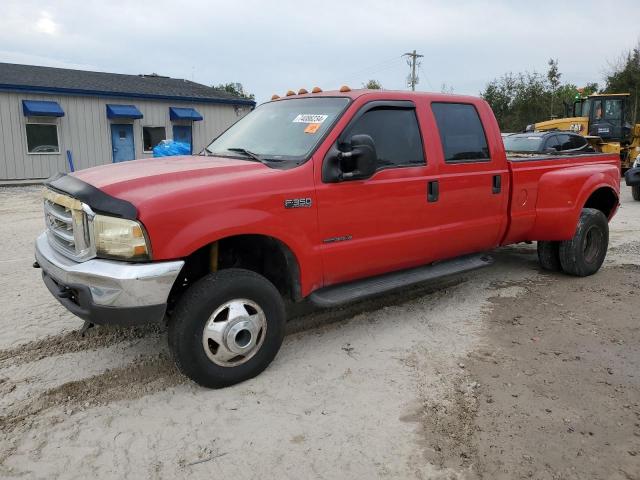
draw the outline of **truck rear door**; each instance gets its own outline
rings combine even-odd
[[[488,250],[496,247],[507,226],[510,175],[502,142],[497,124],[489,106],[439,101],[430,104],[441,146],[438,150],[438,209],[434,210],[440,229],[440,241],[437,246],[439,258],[449,258],[463,254]]]

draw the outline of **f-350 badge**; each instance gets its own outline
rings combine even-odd
[[[294,199],[285,199],[284,204],[285,208],[289,209],[298,208],[310,208],[312,205],[312,198],[296,198]]]

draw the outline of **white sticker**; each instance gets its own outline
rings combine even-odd
[[[323,123],[328,117],[328,115],[316,114],[300,114],[294,118],[293,123]]]

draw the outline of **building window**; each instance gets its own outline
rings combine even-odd
[[[160,143],[161,141],[166,139],[166,134],[165,127],[159,127],[143,126],[143,146],[144,152],[152,152],[154,147]]]
[[[28,153],[31,154],[55,154],[60,153],[59,146],[57,125],[55,124],[28,123],[26,126],[26,133]]]

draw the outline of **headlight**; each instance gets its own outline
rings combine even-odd
[[[109,216],[98,215],[93,218],[94,236],[96,251],[98,256],[128,260],[150,260],[150,253],[142,226],[138,222]]]

